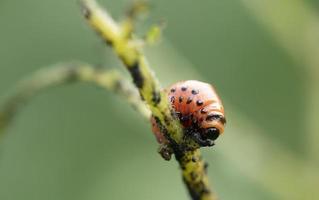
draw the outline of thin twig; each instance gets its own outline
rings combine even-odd
[[[141,100],[138,92],[134,86],[128,81],[121,74],[115,70],[107,70],[93,67],[87,64],[81,63],[63,63],[49,68],[45,68],[35,73],[27,79],[20,82],[15,90],[6,99],[1,105],[0,110],[0,134],[10,123],[15,115],[21,108],[24,105],[33,97],[42,91],[52,87],[78,82],[86,82],[116,93],[125,99],[143,116],[147,119],[150,117],[150,111]]]
[[[165,135],[170,142],[171,148],[173,149],[176,159],[179,163],[182,171],[183,179],[188,189],[192,199],[201,200],[208,199],[213,200],[217,198],[211,191],[206,172],[205,162],[201,158],[198,144],[184,136],[179,120],[172,115],[170,105],[166,93],[161,91],[161,87],[154,74],[151,70],[137,39],[136,40],[133,33],[134,21],[132,15],[128,15],[122,26],[115,22],[109,14],[104,10],[93,0],[82,0],[82,6],[83,14],[93,29],[95,29],[100,35],[113,49],[122,61],[131,74],[135,85],[138,89],[142,98],[144,99]],[[137,13],[133,11],[127,13],[135,13],[134,17]],[[139,8],[139,6],[133,6],[133,8]]]

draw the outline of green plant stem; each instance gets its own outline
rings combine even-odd
[[[134,86],[128,81],[120,73],[115,70],[106,70],[93,67],[87,64],[79,63],[65,63],[52,67],[43,69],[35,73],[27,79],[20,82],[14,92],[10,94],[2,104],[0,108],[0,135],[10,123],[18,111],[33,97],[42,91],[52,87],[78,82],[84,82],[92,84],[102,88],[108,91],[111,91],[121,96],[125,99],[142,115],[146,118],[150,118],[150,112],[146,106],[141,100],[138,92]]]

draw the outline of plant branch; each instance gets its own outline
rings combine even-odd
[[[138,40],[133,39],[132,34],[128,34],[127,30],[133,30],[133,28],[126,28],[131,20],[126,20],[125,26],[120,26],[102,9],[98,5],[95,1],[87,0],[82,2],[82,9],[84,15],[93,29],[97,31],[104,40],[113,48],[115,52],[123,62],[130,73],[133,79],[135,86],[138,88],[141,95],[149,107],[153,115],[159,118],[161,122],[163,122],[169,133],[176,142],[181,142],[182,140],[183,132],[179,123],[171,114],[169,105],[166,94],[161,92],[161,88],[156,78],[150,68],[145,57],[144,56],[139,44],[140,44]],[[128,15],[128,19],[132,16]],[[126,36],[130,35],[130,37]]]
[[[192,199],[201,200],[208,199],[213,200],[217,198],[211,191],[206,172],[205,162],[201,159],[201,155],[199,149],[199,145],[189,138],[185,136],[179,120],[172,114],[170,105],[166,93],[161,90],[161,87],[150,67],[141,48],[140,43],[133,35],[134,23],[134,18],[138,12],[133,8],[140,8],[144,6],[134,5],[127,16],[127,19],[120,25],[114,21],[110,15],[104,10],[93,0],[83,0],[81,5],[85,17],[93,29],[110,45],[129,71],[133,79],[134,84],[137,87],[142,98],[146,103],[162,131],[168,140],[182,171],[183,179],[188,189]]]
[[[10,94],[2,104],[0,108],[0,135],[10,123],[18,111],[33,97],[42,91],[52,87],[78,82],[85,82],[90,83],[107,90],[118,94],[128,101],[139,113],[146,118],[150,118],[150,113],[147,107],[141,100],[138,92],[134,86],[123,77],[120,73],[115,70],[107,70],[93,67],[87,64],[79,63],[63,63],[53,67],[43,69],[35,73],[29,78],[20,82],[14,92]]]

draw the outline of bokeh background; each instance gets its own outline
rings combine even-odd
[[[141,34],[151,23],[164,19],[167,23],[162,42],[158,45],[146,49],[151,64],[164,86],[183,79],[198,79],[212,83],[217,89],[225,104],[228,121],[225,135],[219,139],[215,148],[204,150],[204,158],[209,162],[209,176],[220,199],[305,199],[310,200],[319,198],[319,122],[319,5],[317,0],[206,0],[202,1],[180,0],[153,0],[150,18],[139,25]],[[162,199],[187,199],[187,194],[181,179],[177,163],[163,161],[156,152],[157,146],[148,124],[120,98],[111,93],[86,84],[74,84],[48,90],[35,97],[17,116],[0,143],[0,200],[49,200]],[[87,25],[80,14],[78,2],[74,0],[30,0],[26,1],[0,0],[0,95],[5,95],[14,87],[15,83],[38,69],[63,61],[79,60],[110,68],[123,68],[114,55]],[[128,0],[99,0],[118,20],[128,4]]]

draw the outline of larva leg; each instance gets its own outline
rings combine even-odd
[[[206,140],[202,139],[202,138],[199,132],[193,132],[192,135],[193,139],[201,146],[205,147],[212,146],[214,145],[214,141],[209,139],[204,139]]]
[[[158,152],[165,160],[169,161],[171,158],[172,153],[173,155],[173,151],[171,147],[170,147],[166,144],[160,144],[158,151]]]

